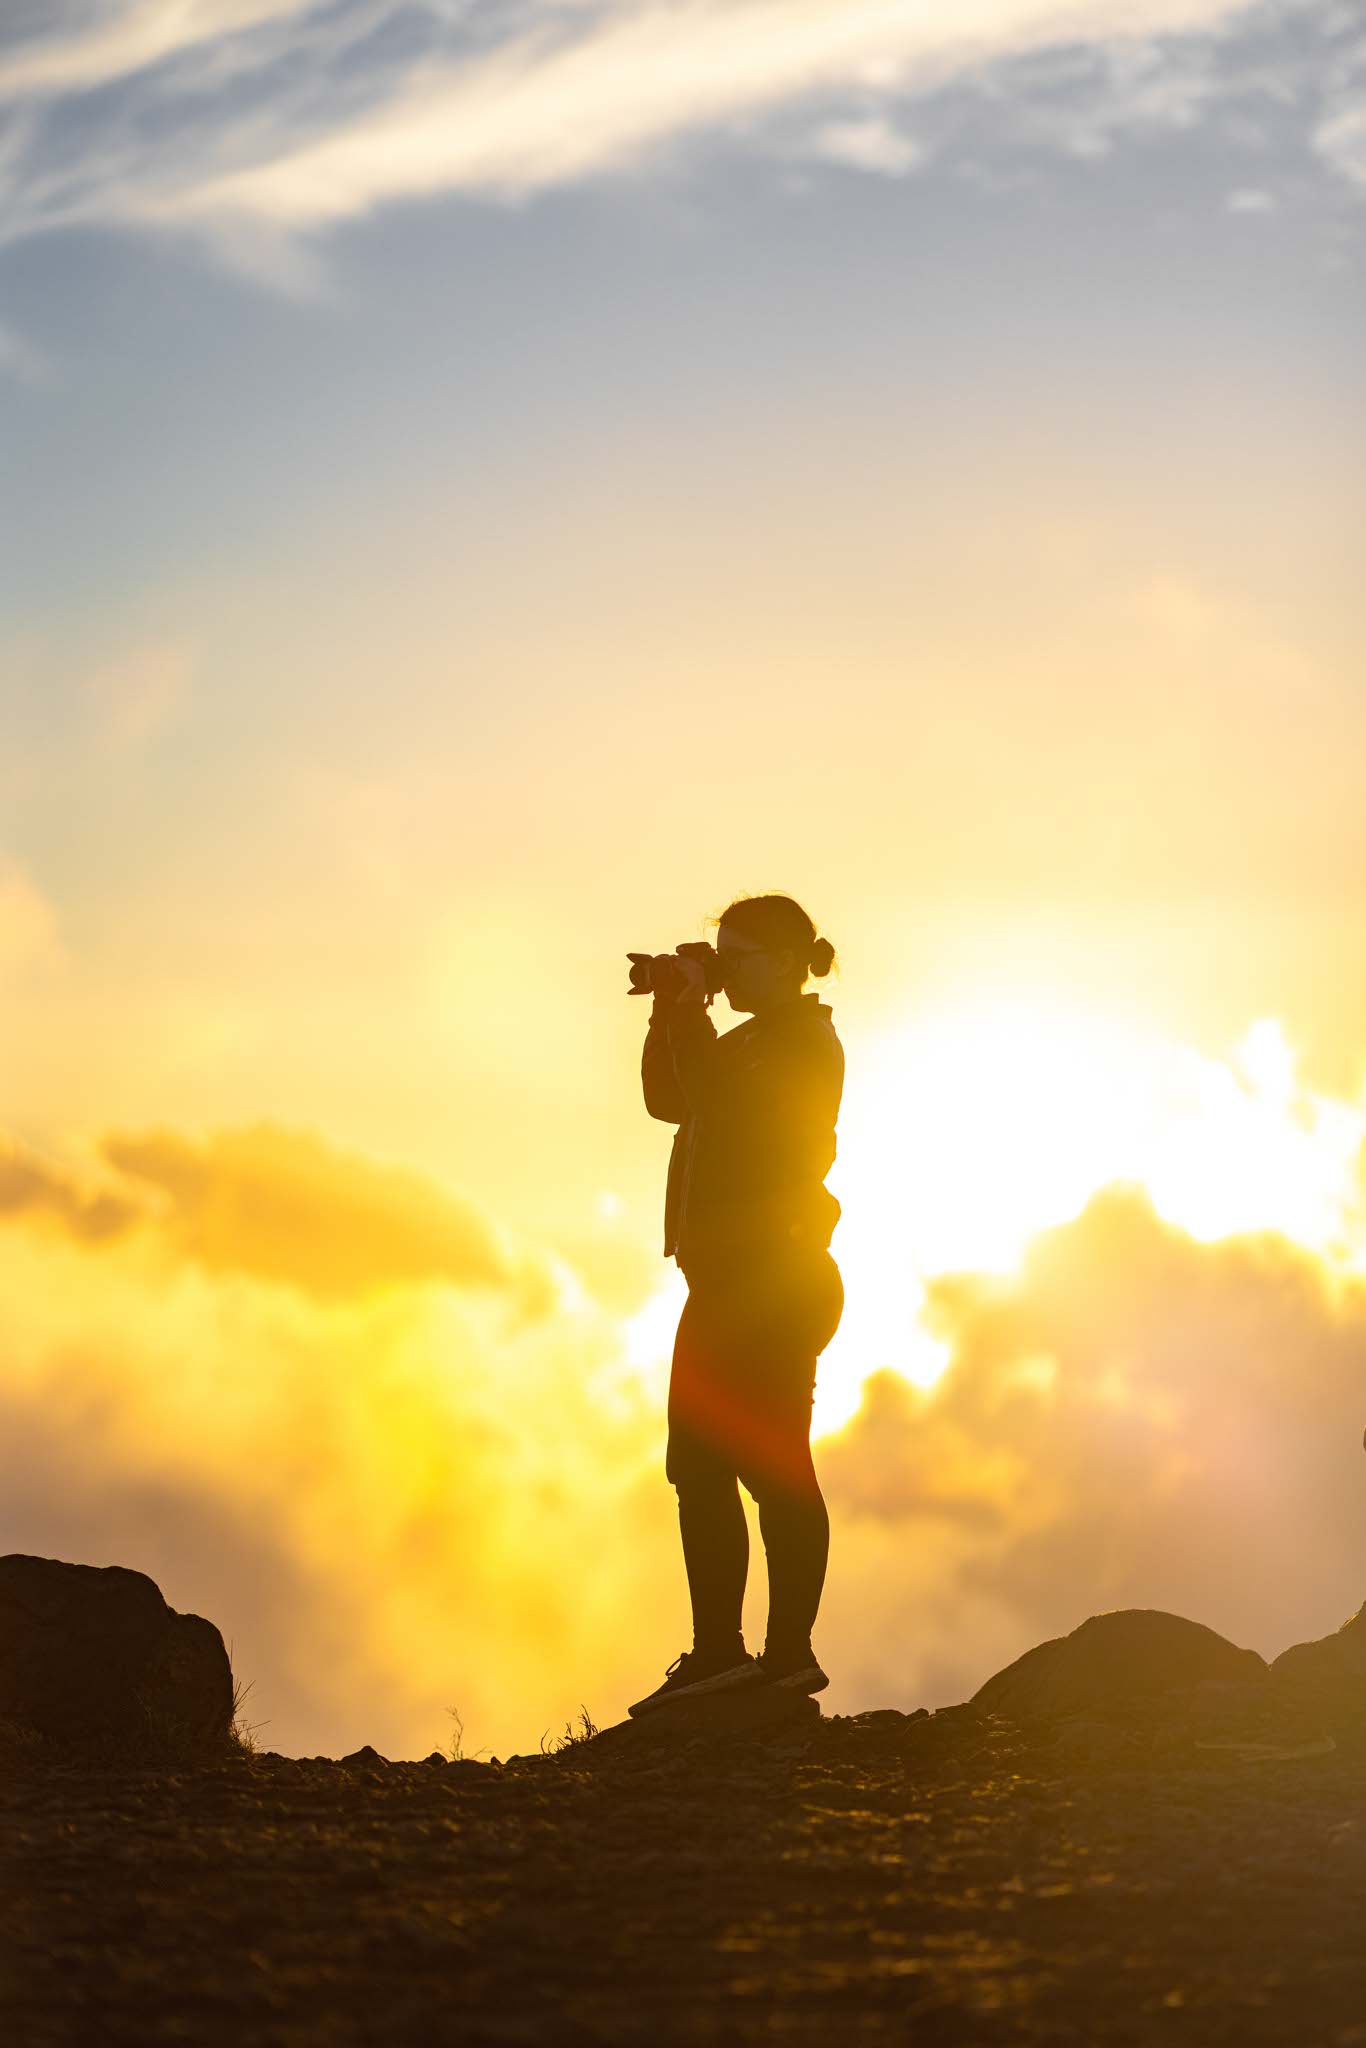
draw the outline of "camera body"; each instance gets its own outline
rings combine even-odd
[[[674,949],[679,958],[697,962],[703,969],[708,1000],[720,992],[723,985],[723,975],[720,959],[714,948],[706,941],[682,942]],[[653,993],[655,988],[655,956],[647,953],[627,952],[630,963],[630,994]]]

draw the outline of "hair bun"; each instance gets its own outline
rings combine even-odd
[[[820,977],[828,974],[834,959],[834,949],[828,938],[820,937],[813,942],[809,959],[810,970]]]

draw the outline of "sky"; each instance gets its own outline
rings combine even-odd
[[[847,1053],[834,1189],[847,1311],[818,1372],[815,1449],[834,1529],[817,1641],[834,1712],[952,1703],[1036,1642],[1126,1604],[1186,1613],[1266,1656],[1341,1624],[1362,1602],[1366,1396],[1366,7],[1299,0],[963,0],[11,0],[0,21],[0,1262],[9,1340],[0,1369],[0,1548],[138,1568],[225,1633],[261,1745],[291,1754],[430,1751],[527,1752],[581,1711],[612,1722],[690,1640],[662,1410],[682,1280],[660,1249],[669,1129],[645,1115],[625,953],[707,936],[737,894],[791,893],[837,948],[827,1000]],[[763,1560],[751,1501],[750,1646],[763,1640]]]

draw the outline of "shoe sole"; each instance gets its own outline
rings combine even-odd
[[[716,1691],[736,1688],[757,1678],[756,1667],[751,1663],[694,1682],[687,1686],[674,1689],[659,1697],[651,1696],[628,1707],[629,1716],[636,1717],[668,1705],[675,1700],[696,1697]]]
[[[829,1683],[828,1675],[815,1666],[764,1681],[771,1689],[800,1691],[811,1694],[826,1689]]]

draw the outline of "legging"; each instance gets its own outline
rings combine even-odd
[[[758,1505],[769,1576],[768,1650],[800,1649],[808,1642],[821,1596],[828,1558],[829,1517],[812,1462],[809,1437],[818,1356],[834,1334],[843,1312],[844,1290],[838,1266],[828,1252],[710,1274],[692,1273],[675,1340],[669,1389],[666,1476],[677,1488],[681,1538],[692,1606],[695,1648],[722,1651],[738,1642],[749,1557],[748,1527],[737,1484],[743,1483]]]

